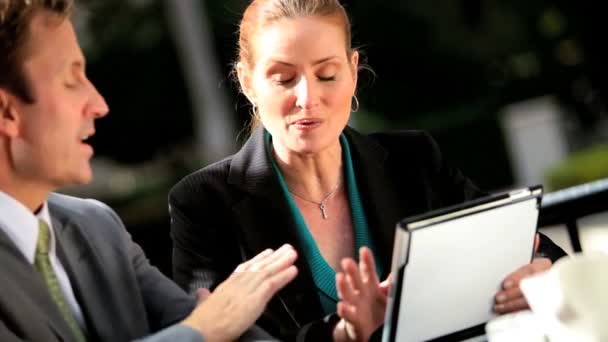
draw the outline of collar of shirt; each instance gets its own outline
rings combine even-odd
[[[52,223],[46,200],[42,207],[36,215],[21,203],[9,195],[0,191],[0,228],[9,238],[23,254],[28,261],[32,264],[34,263],[39,227],[38,219],[42,219],[48,224],[51,235],[51,245],[49,251],[50,255],[55,253],[55,242],[54,231],[52,227]]]

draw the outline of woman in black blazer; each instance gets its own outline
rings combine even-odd
[[[359,247],[366,246],[373,252],[379,280],[388,276],[395,224],[402,218],[472,199],[483,194],[466,177],[445,162],[438,147],[428,134],[417,131],[363,135],[346,126],[350,113],[359,107],[355,94],[359,53],[350,46],[350,24],[343,8],[337,0],[254,0],[244,13],[240,28],[239,57],[236,69],[242,90],[254,107],[255,117],[261,122],[238,153],[187,176],[174,187],[169,196],[174,247],[174,276],[177,283],[191,292],[200,287],[212,288],[228,276],[237,265],[263,250],[290,243],[299,253],[297,278],[280,292],[269,304],[258,324],[275,336],[287,340],[348,340],[352,337],[339,327],[354,328],[357,340],[366,340],[377,325],[371,318],[365,328],[350,318],[340,301],[335,281],[336,271],[341,271],[341,260],[355,258]],[[505,292],[507,300],[498,304],[498,312],[526,307],[516,288]],[[562,250],[542,235],[537,254],[554,260],[564,255]],[[548,268],[551,263],[546,259],[541,263],[526,266],[525,270],[532,272]],[[356,269],[349,276],[359,276]]]

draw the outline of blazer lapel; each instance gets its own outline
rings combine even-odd
[[[72,341],[73,337],[70,329],[51,296],[47,287],[39,273],[28,261],[8,237],[0,229],[0,249],[4,249],[12,260],[3,260],[4,268],[13,263],[18,263],[16,269],[20,271],[11,274],[10,278],[15,279],[21,291],[26,292],[32,303],[40,308],[40,317],[32,317],[32,319],[46,319],[52,331],[63,341]]]
[[[387,164],[388,160],[388,152],[379,144],[373,140],[347,127],[344,131],[351,145],[351,156],[358,186],[367,218],[370,231],[375,239],[375,243],[380,253],[381,260],[383,260],[385,277],[390,271],[390,263],[392,252],[395,228],[399,220],[403,218],[406,205],[404,199],[399,197],[395,190],[394,180]]]
[[[113,341],[118,340],[129,340],[150,331],[148,317],[139,294],[139,288],[132,277],[136,277],[136,273],[131,273],[130,265],[123,264],[123,256],[119,247],[115,248],[111,240],[120,238],[110,232],[107,238],[111,241],[107,243],[103,239],[103,233],[98,234],[99,230],[103,231],[106,227],[85,211],[71,210],[59,202],[49,201],[49,208],[57,238],[57,255],[61,260],[70,280],[75,295],[85,319],[88,334],[91,340]],[[116,253],[116,261],[111,257]]]
[[[246,193],[242,200],[236,203],[232,209],[235,217],[240,221],[239,225],[243,227],[243,237],[246,248],[243,252],[244,259],[248,259],[267,248],[275,249],[288,242],[297,250],[302,250],[296,231],[296,226],[265,149],[264,136],[264,129],[258,128],[246,144],[234,157],[231,164],[228,182]],[[302,256],[296,262],[299,272],[298,276],[277,295],[288,313],[288,317],[292,317],[297,325],[315,320],[322,315],[322,310],[317,294],[310,285],[313,281],[310,269]]]

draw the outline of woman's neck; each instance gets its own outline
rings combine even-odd
[[[281,171],[289,190],[310,200],[317,202],[321,202],[324,198],[338,187],[341,182],[342,174],[342,150],[339,140],[336,143],[317,153],[313,154],[304,154],[292,152],[284,148],[278,147],[273,143],[273,151],[275,159]]]

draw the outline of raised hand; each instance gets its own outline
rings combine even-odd
[[[223,282],[210,294],[206,295],[204,290],[198,294],[199,299],[206,298],[198,304],[191,314],[182,324],[187,325],[201,332],[207,342],[234,340],[244,333],[258,318],[271,298],[297,275],[297,269],[293,264],[297,257],[295,250],[289,245],[285,245],[275,251],[269,249],[262,252],[250,260],[239,265],[229,278]]]
[[[389,281],[380,282],[376,272],[374,260],[371,252],[366,246],[359,250],[359,265],[352,259],[348,258],[342,260],[341,264],[343,271],[336,274],[336,283],[338,294],[341,299],[337,307],[337,312],[341,319],[334,330],[333,336],[335,341],[367,341],[373,332],[383,324],[387,300]]]

